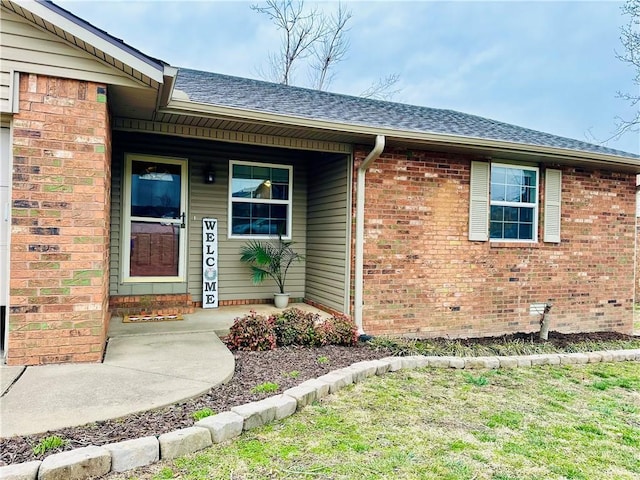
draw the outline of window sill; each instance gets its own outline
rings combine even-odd
[[[490,241],[490,248],[502,249],[505,248],[516,248],[523,249],[521,248],[535,249],[540,248],[543,244],[534,241],[528,242],[508,242],[494,241]]]

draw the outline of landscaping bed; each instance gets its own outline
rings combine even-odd
[[[485,355],[489,352],[509,354],[509,348],[517,349],[511,353],[536,353],[538,348],[545,352],[558,351],[568,352],[607,349],[640,348],[640,338],[613,333],[569,334],[565,335],[551,332],[549,342],[538,343],[536,334],[521,334],[492,338],[456,340],[395,341],[377,340],[371,344],[362,344],[352,347],[330,345],[318,347],[284,347],[260,352],[244,351],[235,352],[236,370],[232,380],[198,397],[169,407],[127,416],[119,419],[102,422],[35,435],[0,440],[0,465],[19,463],[42,458],[50,454],[91,445],[101,445],[151,435],[157,435],[193,425],[194,416],[206,409],[216,413],[226,411],[234,406],[264,398],[279,393],[304,381],[360,361],[380,358],[394,354],[413,354],[446,355],[459,351],[467,355]],[[32,451],[44,438],[56,435],[64,441],[64,445],[37,455]]]

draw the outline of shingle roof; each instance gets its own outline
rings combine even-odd
[[[461,112],[377,100],[332,93],[213,73],[180,68],[176,82],[176,88],[185,92],[193,102],[298,117],[308,119],[371,127],[386,128],[401,131],[452,135],[538,146],[550,147],[640,159],[638,155],[580,141],[537,131]]]

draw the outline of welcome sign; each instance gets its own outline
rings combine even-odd
[[[203,287],[202,308],[218,308],[218,247],[217,224],[217,219],[213,218],[203,218]]]

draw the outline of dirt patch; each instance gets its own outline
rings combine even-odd
[[[361,344],[356,347],[346,347],[330,346],[314,348],[287,347],[265,352],[235,352],[236,368],[234,376],[227,384],[213,388],[207,393],[193,399],[164,408],[140,413],[113,420],[29,436],[0,439],[0,465],[20,463],[44,458],[50,454],[91,445],[97,446],[150,435],[157,435],[181,428],[192,426],[194,422],[193,413],[207,407],[217,413],[226,411],[234,406],[258,400],[279,393],[304,381],[360,361],[381,358],[391,354],[386,350],[374,350]],[[563,334],[551,332],[549,341],[559,349],[567,349],[572,343],[588,341],[627,340],[633,337],[615,333]],[[489,344],[514,339],[537,342],[537,334],[515,334],[502,337],[458,340],[466,344]],[[66,441],[65,445],[42,455],[35,455],[32,449],[40,440],[51,435],[57,435]],[[266,382],[276,383],[279,387],[275,393],[252,393],[253,388]]]

